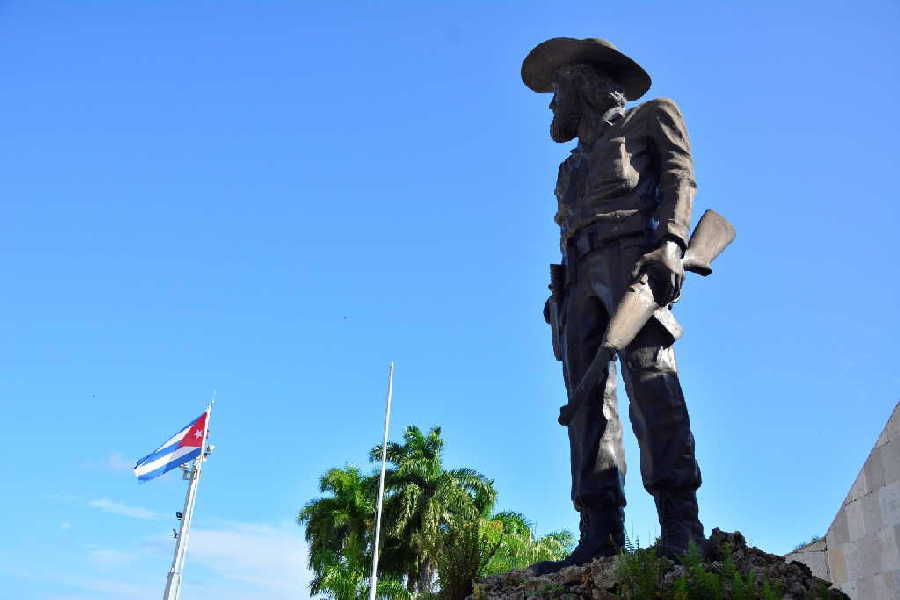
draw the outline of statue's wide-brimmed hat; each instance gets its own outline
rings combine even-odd
[[[621,52],[609,41],[597,38],[579,39],[559,37],[550,39],[536,46],[524,60],[521,73],[525,85],[537,92],[551,92],[554,73],[562,66],[579,63],[592,64],[622,86],[627,100],[635,100],[643,95],[651,86],[651,79],[644,69],[633,60]]]

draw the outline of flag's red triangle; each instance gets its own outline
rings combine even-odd
[[[190,427],[183,438],[179,443],[179,446],[184,447],[201,447],[203,440],[206,424],[207,414],[205,411]]]

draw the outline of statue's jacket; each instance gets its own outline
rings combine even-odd
[[[644,236],[650,249],[668,238],[687,248],[692,205],[696,186],[688,137],[681,112],[672,100],[661,98],[646,102],[626,111],[607,128],[591,147],[577,146],[560,166],[556,189],[558,209],[554,219],[561,229],[561,251],[570,265],[582,255],[609,242],[631,236]],[[669,310],[663,306],[654,316],[672,336],[673,341],[681,336],[682,330]]]

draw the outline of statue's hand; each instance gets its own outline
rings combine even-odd
[[[632,274],[632,279],[637,280],[642,274],[646,274],[655,299],[659,305],[664,306],[672,303],[678,300],[684,278],[684,271],[682,263],[682,249],[677,243],[671,240],[666,240],[656,249],[641,256],[635,264]]]

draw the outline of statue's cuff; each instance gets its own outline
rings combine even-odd
[[[658,235],[657,240],[657,247],[662,246],[667,241],[672,241],[680,247],[682,255],[683,256],[687,249],[687,244],[684,237],[670,231],[665,230],[661,230],[661,235]]]

